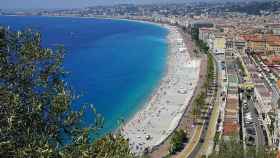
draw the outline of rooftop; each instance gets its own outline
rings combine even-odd
[[[279,35],[265,34],[267,35],[257,34],[250,34],[246,35],[241,35],[241,39],[242,38],[247,41],[260,42],[268,42],[269,45],[280,45],[280,37]]]
[[[226,135],[231,135],[239,132],[239,125],[236,123],[224,123],[223,129],[224,127],[223,132],[223,134]]]
[[[261,85],[256,85],[255,84],[256,88],[260,94],[262,96],[267,97],[271,97],[272,95],[268,88],[264,85],[263,84]]]

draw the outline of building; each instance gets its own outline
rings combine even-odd
[[[263,84],[256,84],[255,87],[255,96],[256,96],[259,107],[262,113],[266,114],[272,110],[272,92]]]
[[[199,40],[203,41],[203,42],[207,43],[208,38],[209,40],[209,34],[210,36],[211,30],[208,28],[199,28]]]
[[[279,87],[279,88],[277,87],[272,87],[272,103],[271,103],[273,108],[275,109],[280,108],[280,89],[280,85],[278,85]],[[280,84],[280,83],[277,83],[279,84]]]
[[[234,48],[240,52],[244,52],[245,48],[247,47],[246,42],[243,38],[241,38],[238,36],[234,41]]]
[[[274,35],[280,35],[280,24],[269,24],[268,27],[272,32]]]
[[[263,58],[265,64],[271,66],[276,65],[280,65],[280,55],[272,55],[274,56],[266,57],[265,61]]]
[[[280,35],[265,35],[264,37],[266,41],[267,46],[266,44],[267,50],[268,52],[277,53],[279,53],[280,51]]]
[[[238,134],[240,129],[239,122],[239,99],[237,95],[228,94],[225,109],[225,111],[223,127],[223,136],[225,137],[233,135]]]
[[[247,47],[253,51],[253,52],[258,53],[262,53],[266,51],[266,42],[264,38],[260,35],[242,35],[244,36],[240,36],[247,42]]]
[[[229,49],[227,50],[232,49],[234,48],[234,42],[233,38],[226,38],[226,42],[225,45],[226,49]]]
[[[210,22],[206,21],[195,21],[190,24],[191,28],[210,28],[214,26],[214,24]]]
[[[227,83],[228,81],[227,90],[227,94],[224,117],[223,128],[223,136],[225,137],[229,136],[233,134],[238,134],[240,130],[239,119],[239,102],[238,87],[239,83],[237,75],[235,69],[235,61],[236,61],[234,57],[232,57],[232,52],[230,51],[226,51],[225,56],[225,61],[227,69]]]
[[[265,35],[261,34],[256,34],[252,35],[244,35],[240,36],[247,42],[247,47],[253,51],[253,52],[258,53],[280,53],[280,35],[276,35],[266,34]]]
[[[213,32],[215,33],[211,33],[209,37],[209,47],[211,51],[215,54],[223,54],[225,53],[226,43],[225,37],[223,33],[219,33]]]

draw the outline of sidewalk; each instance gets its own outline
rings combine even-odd
[[[217,91],[216,98],[210,120],[207,131],[206,135],[205,140],[199,153],[197,157],[201,157],[203,155],[209,155],[212,153],[214,146],[214,138],[216,133],[216,129],[218,120],[219,114],[220,105],[222,104],[222,100],[221,97],[219,97],[223,88],[222,84],[221,82],[223,77],[221,75],[220,69],[218,65],[216,65],[217,75],[217,80],[219,84]],[[214,56],[215,62],[216,63],[218,63],[217,59]]]
[[[177,155],[173,157],[180,158],[184,158],[188,157],[199,142],[203,127],[203,125],[197,125],[193,135],[189,141],[189,142],[182,151],[183,152],[181,152]]]
[[[214,146],[214,139],[216,132],[217,121],[219,116],[219,104],[215,103],[214,108],[212,112],[211,118],[209,123],[207,132],[204,143],[203,144],[199,154],[198,157],[201,157],[203,155],[207,155],[211,154],[212,151]]]

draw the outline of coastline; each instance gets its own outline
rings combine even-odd
[[[161,78],[155,86],[153,91],[143,102],[137,111],[128,118],[122,132],[124,136],[130,139],[131,150],[137,154],[143,153],[146,149],[151,150],[158,145],[165,141],[174,131],[177,127],[188,105],[189,101],[192,96],[197,83],[198,77],[197,71],[199,73],[198,65],[199,65],[197,61],[191,59],[182,39],[182,36],[179,32],[177,27],[151,22],[140,20],[123,19],[113,18],[106,18],[112,20],[119,20],[136,22],[159,26],[168,30],[167,41],[168,39],[168,46],[165,70],[163,73]],[[48,16],[51,17],[61,17],[78,18],[99,19],[94,17],[59,16]],[[180,48],[184,48],[183,52],[179,52]],[[136,125],[130,126],[132,121],[134,125],[136,121]],[[188,80],[185,82],[179,80]],[[46,15],[41,17],[47,17]]]
[[[145,24],[154,25],[159,27],[164,28],[166,29],[167,28],[163,26],[165,25],[160,23],[149,21],[142,20],[130,19],[122,18],[106,17],[88,17],[72,16],[51,16],[45,15],[42,15],[38,16],[33,16],[36,17],[46,17],[63,18],[74,18],[91,19],[99,19],[112,20],[123,21],[127,21],[141,23]],[[13,17],[14,16],[23,17],[27,17],[30,15],[0,15],[3,16],[9,16]]]
[[[162,24],[154,22],[145,21],[141,20],[123,19],[116,18],[112,18],[106,17],[108,18],[94,17],[87,17],[69,16],[32,16],[35,17],[44,17],[49,18],[47,17],[54,18],[61,18],[86,19],[104,19],[118,21],[126,21],[135,23],[139,23],[151,25],[159,27],[165,30],[167,30],[166,31],[168,35],[170,30],[164,25],[166,24]],[[137,104],[137,108],[130,114],[130,116],[125,119],[125,123],[130,121],[130,120],[134,118],[134,117],[138,112],[143,110],[146,107],[142,106],[147,103],[156,92],[156,91],[160,85],[162,78],[166,75],[167,71],[167,66],[164,66],[164,70],[159,78],[157,83],[153,86],[152,91],[147,94],[147,97]],[[13,17],[13,16],[20,17],[31,17],[27,15],[4,15],[2,16]],[[112,131],[113,133],[118,132],[120,131],[121,127],[121,126],[118,127],[113,129]],[[169,50],[166,50],[165,53],[167,53],[166,56],[166,60],[167,60],[169,52]],[[169,48],[169,44],[167,44],[168,46]]]
[[[179,32],[177,27],[167,25],[163,25],[169,32],[167,36],[168,44],[167,66],[164,74],[159,84],[146,102],[132,118],[127,121],[121,131],[124,136],[129,139],[131,149],[135,154],[140,155],[145,151],[150,151],[155,147],[159,145],[167,139],[174,131],[178,125],[186,109],[195,89],[199,75],[200,61],[191,59],[182,39],[182,36]]]

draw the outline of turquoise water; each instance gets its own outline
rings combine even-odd
[[[122,119],[126,120],[139,110],[145,101],[151,94],[159,82],[164,72],[168,46],[166,40],[167,30],[156,25],[147,24],[129,21],[118,20],[100,19],[70,18],[63,17],[58,18],[54,17],[14,17],[0,16],[0,25],[10,26],[11,30],[21,30],[31,27],[33,30],[42,32],[43,42],[43,46],[48,47],[53,47],[58,44],[63,44],[67,51],[63,68],[71,73],[67,78],[68,83],[72,86],[76,94],[82,94],[81,98],[73,103],[73,108],[78,109],[82,103],[92,103],[95,107],[98,113],[101,113],[105,120],[104,128],[101,132],[102,134],[112,131],[118,127],[118,120]],[[88,112],[84,123],[90,123],[92,120]]]

